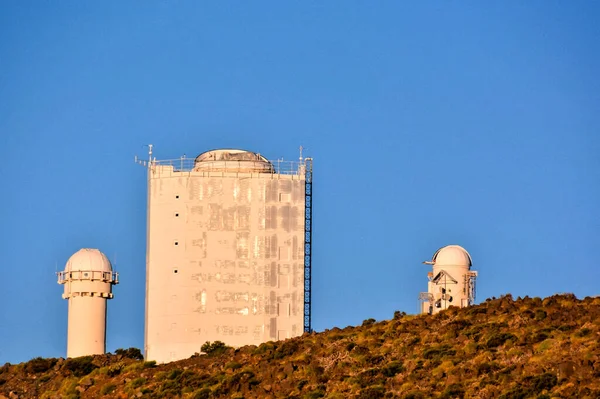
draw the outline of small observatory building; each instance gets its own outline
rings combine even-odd
[[[472,264],[472,260],[470,254],[462,247],[458,245],[448,245],[436,251],[431,260],[422,263],[434,266],[433,270],[428,273],[428,288],[427,292],[422,292],[419,296],[421,313],[434,314],[451,306],[464,307],[472,305],[475,299],[475,284],[477,275],[476,271],[471,270]]]
[[[295,337],[310,330],[311,280],[312,159],[300,157],[300,161],[270,161],[258,153],[239,149],[218,149],[202,153],[195,158],[182,158],[171,160],[155,160],[150,146],[150,160],[138,162],[148,168],[145,344],[144,349],[146,359],[164,363],[186,358],[200,351],[205,342],[221,341],[230,346],[236,347]]]
[[[118,283],[118,274],[112,270],[112,265],[106,256],[97,249],[84,248],[79,250],[69,258],[64,271],[58,273],[58,283],[64,285],[63,298],[68,300],[68,322],[67,357],[71,358],[88,355],[104,354],[106,349],[106,324],[107,300],[113,298],[112,286]]]

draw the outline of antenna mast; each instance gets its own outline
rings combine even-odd
[[[146,162],[138,158],[137,154],[134,159],[135,163],[137,163],[148,168],[152,167],[153,157],[152,159],[153,151],[153,144],[148,144],[141,147],[148,147],[148,161]]]

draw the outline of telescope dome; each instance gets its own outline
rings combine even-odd
[[[472,262],[470,254],[463,248],[458,245],[449,245],[439,249],[433,256],[432,263],[436,266],[465,266],[469,267],[472,266]]]
[[[112,272],[112,266],[106,255],[97,249],[83,248],[78,251],[69,258],[66,265],[65,272],[80,271],[89,271]]]
[[[264,157],[257,153],[245,150],[237,149],[218,149],[205,152],[197,156],[194,163],[194,170],[199,171],[230,171],[268,173],[274,173],[274,166]]]

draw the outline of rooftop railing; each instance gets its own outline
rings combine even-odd
[[[98,281],[107,282],[111,283],[118,284],[118,273],[113,271],[108,272],[104,271],[90,270],[78,270],[74,271],[62,271],[57,273],[58,281],[59,284],[63,284],[69,281],[76,281],[83,280]]]
[[[289,175],[305,174],[306,161],[292,161],[276,160],[265,163],[264,161],[234,160],[226,160],[204,161],[196,164],[195,158],[182,157],[178,159],[156,160],[149,161],[136,159],[137,162],[144,166],[172,166],[175,172],[189,172],[193,171],[212,172],[239,172],[251,170],[257,173],[267,173]]]

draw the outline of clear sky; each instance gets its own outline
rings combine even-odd
[[[4,1],[0,4],[0,266],[4,279],[0,297],[0,362],[21,362],[37,356],[66,356],[67,304],[54,274],[81,247],[98,247],[112,259],[122,279],[109,306],[107,349],[143,346],[145,267],[146,170],[133,162],[134,155],[147,156],[143,144],[154,143],[157,159],[190,156],[218,147],[236,147],[256,151],[271,159],[297,159],[300,144],[315,159],[314,192],[313,325],[316,330],[359,324],[366,318],[390,319],[396,309],[416,313],[418,293],[426,290],[428,267],[421,264],[443,245],[460,244],[470,252],[479,273],[477,301],[511,292],[515,296],[545,296],[568,291],[580,297],[599,294],[600,271],[595,258],[600,247],[600,3],[592,1],[425,2],[305,1],[208,2],[198,1]]]

